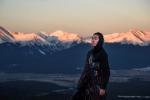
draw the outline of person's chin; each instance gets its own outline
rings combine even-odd
[[[92,48],[93,47],[96,46],[91,44]]]
[[[91,46],[94,46],[92,43]]]

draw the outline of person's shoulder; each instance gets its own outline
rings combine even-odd
[[[88,59],[92,53],[92,49],[91,49],[89,50],[88,50],[86,54],[86,55]]]
[[[102,52],[103,57],[108,57],[108,55],[105,49],[103,47]]]
[[[94,49],[90,49],[87,53],[87,55],[88,55],[92,54],[93,50]]]

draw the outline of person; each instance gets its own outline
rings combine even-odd
[[[97,32],[92,35],[91,45],[94,47],[88,51],[86,57],[85,63],[84,70],[83,70],[78,82],[77,87],[77,91],[73,94],[72,99],[73,100],[106,100],[107,98],[107,85],[109,81],[110,73],[110,71],[108,59],[108,55],[104,49],[103,47],[104,39],[103,34],[99,32]]]

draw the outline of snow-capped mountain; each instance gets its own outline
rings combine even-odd
[[[53,46],[59,44],[63,45],[64,47],[69,48],[74,42],[78,43],[82,42],[86,43],[90,43],[91,41],[91,36],[87,37],[82,37],[75,33],[71,33],[60,31],[58,31],[50,33],[40,32],[34,33],[30,33],[14,32],[10,32],[4,28],[2,27],[0,27],[0,43],[9,42],[14,42],[21,43],[23,45],[35,45],[33,44],[42,45],[49,45]],[[131,29],[133,30],[129,30],[129,32],[125,32],[119,33],[108,34],[104,35],[105,42],[108,43],[118,43],[125,44],[142,45],[146,45],[150,44],[150,32],[143,31],[136,29]]]
[[[14,36],[10,33],[12,32],[10,32],[4,28],[0,26],[0,43],[2,43],[6,41],[10,42],[14,42]]]
[[[58,37],[59,40],[64,41],[78,41],[82,38],[77,34],[71,33],[61,31],[57,31],[49,34],[51,35],[49,36],[54,36]]]
[[[137,45],[136,44],[142,45],[146,45],[150,44],[150,32],[145,32],[140,30],[134,29],[132,30],[128,31],[130,32],[120,33],[116,33],[105,35],[104,34],[105,42],[110,43],[115,43],[117,42],[124,43]]]
[[[14,37],[16,41],[29,41],[36,40],[40,40],[44,42],[47,42],[52,40],[56,40],[56,39],[62,42],[69,42],[76,41],[80,41],[80,36],[76,34],[72,33],[69,33],[61,31],[57,31],[49,34],[44,32],[32,33],[28,33],[14,32],[11,33]]]
[[[38,44],[52,45],[54,42],[54,40],[56,44],[60,42],[65,43],[70,42],[70,43],[74,41],[80,41],[80,37],[78,35],[64,32],[60,31],[56,31],[56,32],[50,34],[44,33],[46,32],[31,33],[26,33],[16,32],[12,32],[12,34],[14,37],[16,42],[30,42],[28,41],[41,42]]]
[[[52,49],[54,49],[51,51],[56,51],[69,48],[79,43],[80,43],[80,36],[76,34],[70,33],[59,31],[54,32],[49,34],[44,32],[31,33],[15,32],[10,32],[4,28],[2,27],[0,27],[0,44],[3,43],[7,42],[12,43],[18,43],[22,46],[30,46],[30,47],[38,45],[36,46],[47,46],[51,48]]]
[[[136,45],[145,46],[150,44],[150,32],[143,31],[135,29],[131,29],[133,30],[129,30],[129,32],[118,33],[106,34],[104,36],[105,43],[116,43],[127,44],[131,44]],[[84,38],[81,40],[87,43],[91,43],[91,36],[89,36]]]

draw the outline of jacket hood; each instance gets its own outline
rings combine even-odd
[[[96,46],[93,47],[93,53],[95,53],[101,51],[103,49],[104,39],[102,33],[97,32],[97,33],[92,34],[94,35],[98,35],[99,39],[99,40]]]

